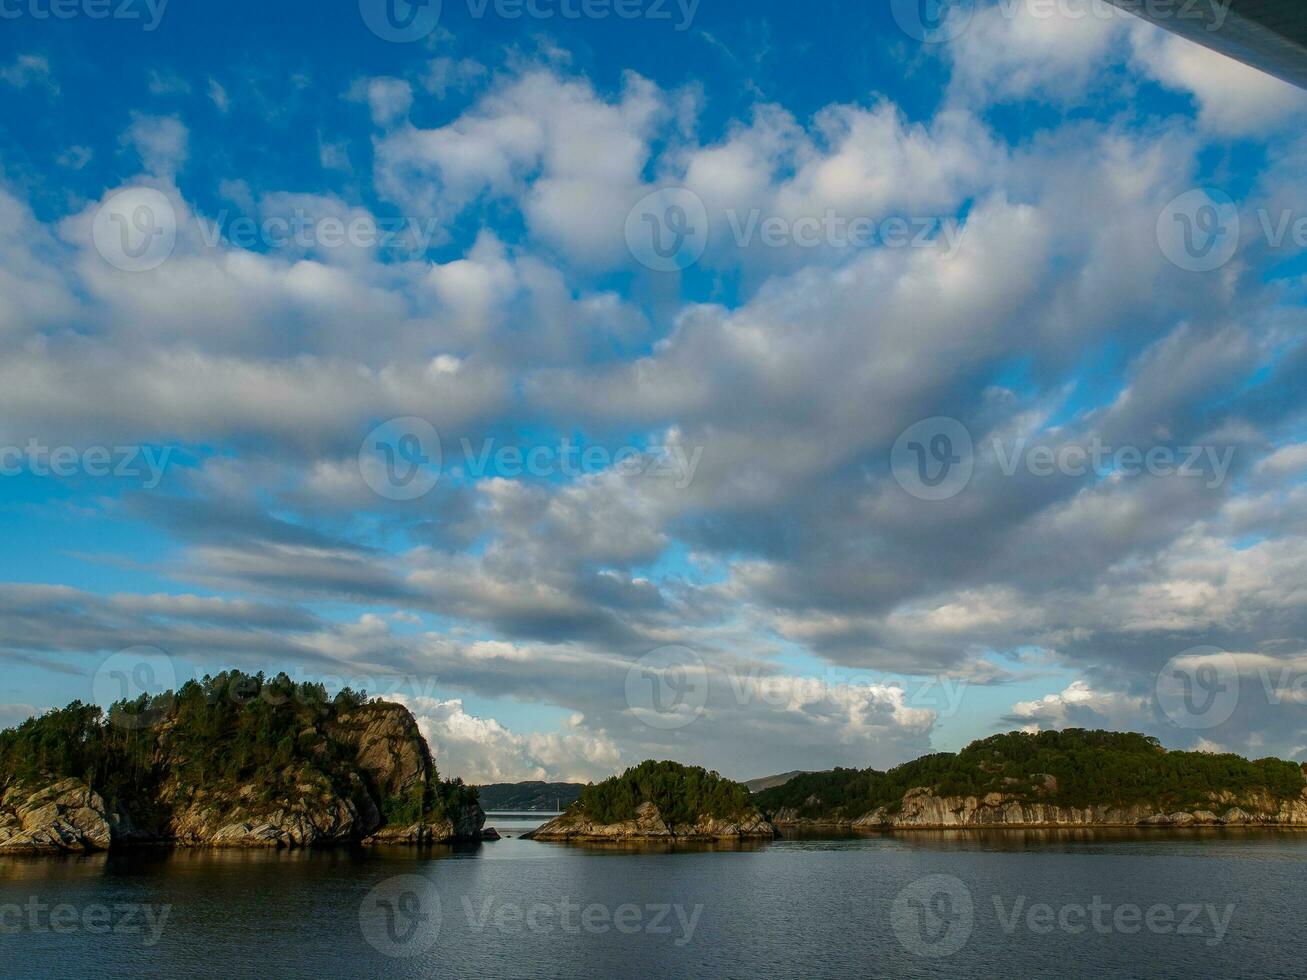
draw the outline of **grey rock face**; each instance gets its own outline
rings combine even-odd
[[[106,850],[112,841],[109,816],[102,798],[78,779],[65,779],[40,788],[27,785],[11,786],[0,800],[0,851],[10,853],[58,853]]]

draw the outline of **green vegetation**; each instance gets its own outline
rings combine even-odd
[[[427,781],[406,797],[388,796],[384,787],[372,786],[355,761],[356,746],[349,737],[385,704],[347,688],[331,699],[321,684],[296,683],[283,673],[271,678],[231,671],[184,684],[178,691],[113,704],[106,716],[99,707],[76,702],[0,733],[0,787],[76,776],[97,790],[110,804],[119,803],[148,823],[162,796],[165,782],[182,793],[234,799],[241,787],[253,787],[255,796],[244,801],[267,803],[302,797],[306,786],[358,801],[365,793],[378,803],[388,823],[405,824],[439,818],[452,808],[477,799],[476,791],[459,780],[441,781],[423,750],[429,768]]]
[[[633,819],[640,804],[647,802],[655,804],[664,821],[672,827],[694,823],[702,816],[717,818],[733,818],[751,809],[752,805],[747,787],[699,767],[691,767],[668,761],[658,762],[649,760],[627,770],[620,775],[585,787],[575,805],[589,818],[599,823],[610,824]]]
[[[1235,755],[1165,750],[1156,739],[1138,734],[1070,729],[1032,734],[1013,732],[973,742],[960,752],[930,754],[887,771],[843,769],[806,774],[754,795],[754,803],[768,815],[784,808],[795,808],[803,818],[853,819],[882,806],[893,812],[908,789],[925,786],[942,796],[979,796],[999,791],[1016,798],[1070,807],[1148,803],[1168,810],[1206,806],[1215,794],[1229,792],[1239,796],[1262,791],[1279,800],[1298,795],[1305,788],[1303,769],[1297,763],[1270,758],[1251,761]]]

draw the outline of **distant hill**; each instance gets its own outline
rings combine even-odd
[[[977,825],[991,823],[1038,825],[1244,823],[1307,824],[1307,779],[1299,763],[1268,758],[1251,761],[1237,755],[1165,750],[1156,739],[1139,734],[1071,729],[1035,733],[1013,732],[975,741],[958,753],[934,753],[885,771],[844,769],[802,775],[758,793],[752,800],[778,827],[808,822],[872,827]]]
[[[782,785],[794,778],[803,775],[809,775],[812,771],[802,770],[795,770],[784,773],[747,780],[743,782],[751,793],[757,793],[770,788]]]
[[[523,781],[525,782],[487,784],[479,787],[481,805],[484,810],[554,811],[556,807],[565,808],[578,799],[586,784],[565,782]]]

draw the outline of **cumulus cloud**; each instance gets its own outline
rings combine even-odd
[[[1119,729],[1137,725],[1146,715],[1148,700],[1143,697],[1132,697],[1116,692],[1094,691],[1085,680],[1076,680],[1059,693],[1050,694],[1033,701],[1018,702],[1012,705],[1011,719],[1027,731],[1053,730],[1074,727]]]
[[[1282,97],[1268,92],[1265,116],[1237,108],[1258,89],[1243,75],[1218,95],[1192,54],[1118,20],[1070,25],[985,10],[944,55],[952,78],[933,112],[878,98],[799,110],[759,99],[724,120],[703,113],[702,98],[629,73],[607,87],[560,62],[513,61],[493,72],[463,60],[361,81],[354,91],[374,129],[371,188],[360,188],[347,167],[363,153],[318,132],[322,173],[306,186],[262,186],[253,175],[227,174],[215,198],[179,181],[193,137],[180,118],[137,113],[125,137],[142,171],[52,211],[9,182],[0,196],[0,445],[158,442],[183,456],[161,488],[79,496],[84,518],[129,521],[159,538],[148,558],[96,555],[150,581],[109,594],[17,582],[0,588],[0,650],[11,663],[47,663],[86,677],[93,658],[134,643],[160,646],[190,666],[300,664],[321,672],[438,677],[441,692],[411,696],[444,771],[477,779],[594,778],[651,755],[701,763],[741,777],[782,769],[894,763],[930,750],[945,705],[886,675],[1002,685],[1055,665],[1079,678],[986,723],[1144,728],[1193,745],[1194,734],[1166,728],[1149,693],[1169,657],[1206,643],[1294,672],[1307,634],[1301,590],[1306,557],[1301,316],[1286,285],[1268,283],[1251,244],[1209,276],[1178,267],[1158,245],[1156,225],[1167,203],[1200,179],[1214,139],[1237,131],[1270,140],[1257,194],[1290,194],[1297,152],[1277,130]],[[727,216],[797,220],[827,213],[873,218],[925,216],[957,222],[957,247],[741,247]],[[627,209],[651,188],[674,182],[698,194],[710,219],[704,258],[686,276],[648,276],[623,241]],[[444,457],[437,487],[417,501],[393,501],[370,490],[358,448],[380,421],[417,415],[440,431]],[[176,246],[158,269],[125,274],[98,254],[95,212],[125,187],[158,191],[176,217]],[[645,726],[627,702],[626,677],[642,656],[667,644],[691,647],[706,665],[704,709],[684,730]],[[890,461],[905,428],[933,416],[954,418],[972,440],[970,480],[956,496],[932,502],[906,492]],[[1304,743],[1289,698],[1262,713],[1240,712],[1207,743],[1289,750]],[[1198,461],[1194,473],[1137,473],[1114,456],[1096,469],[1039,471],[1032,453],[1058,459],[1102,445]],[[470,697],[548,705],[575,720],[545,733],[468,712]],[[576,470],[507,474],[495,451],[559,450],[565,440],[599,459]],[[1148,78],[1196,95],[1195,109],[1161,121],[1132,100]],[[395,245],[325,242],[325,228],[376,224],[397,209],[406,220]],[[260,227],[302,218],[303,240],[242,242],[213,200]],[[990,117],[995,105],[1054,108],[1054,122],[1011,135]],[[693,459],[682,480],[659,477],[649,462]],[[242,103],[210,87],[209,97],[235,115]]]
[[[403,701],[414,712],[423,733],[432,747],[437,765],[444,774],[456,773],[472,784],[531,780],[588,782],[604,778],[619,769],[621,754],[616,744],[601,731],[589,732],[581,715],[571,716],[566,730],[554,732],[514,733],[491,718],[478,717],[465,712],[462,699],[407,698]]]

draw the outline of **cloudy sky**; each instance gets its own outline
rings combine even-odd
[[[891,764],[1010,728],[1096,726],[1145,731],[1169,744],[1307,759],[1307,317],[1307,95],[1097,3],[960,3],[944,23],[913,21],[914,4],[663,2],[545,2],[186,4],[127,2],[105,19],[88,0],[62,20],[23,0],[0,36],[0,724],[76,698],[103,703],[233,665],[365,688],[413,707],[444,771],[471,779],[594,778],[651,756],[707,765],[740,779],[796,768]]]

